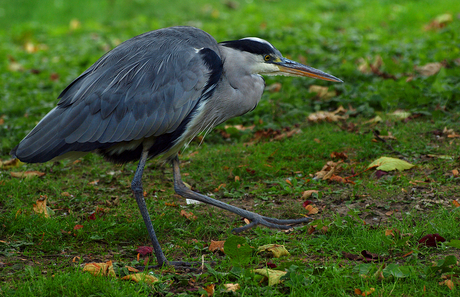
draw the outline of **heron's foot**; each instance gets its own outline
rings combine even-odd
[[[260,224],[267,227],[275,229],[287,230],[292,229],[292,225],[306,223],[313,219],[307,217],[298,219],[279,219],[263,216],[256,213],[248,212],[250,214],[245,216],[251,222],[246,225],[232,230],[233,233],[239,233],[245,231],[254,227]]]

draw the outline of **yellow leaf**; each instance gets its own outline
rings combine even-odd
[[[415,66],[415,70],[420,74],[424,76],[431,76],[439,72],[443,66],[443,64],[438,62],[433,62],[435,63],[429,63],[425,65],[421,66]]]
[[[258,252],[268,252],[272,254],[274,256],[272,257],[278,258],[282,256],[289,256],[290,254],[284,246],[285,245],[272,244],[268,244],[266,245],[261,246],[258,248]]]
[[[87,271],[96,276],[108,276],[117,277],[113,268],[112,261],[109,261],[105,263],[89,263],[84,266],[83,271]]]
[[[50,217],[48,211],[46,204],[47,197],[45,196],[40,196],[40,198],[36,200],[36,204],[33,205],[33,209],[36,214],[43,214],[45,218],[49,218]]]
[[[0,159],[0,169],[9,169],[14,167],[18,167],[23,163],[19,161],[20,160],[16,158],[14,159],[7,160],[5,161],[1,161]]]
[[[305,207],[306,211],[307,209],[308,215],[317,214],[319,212],[318,208],[314,207],[314,206],[310,204],[306,206]]]
[[[40,177],[45,175],[45,173],[37,171],[26,171],[24,172],[10,172],[10,174],[12,177],[21,178],[32,178],[37,176]]]
[[[241,288],[239,284],[237,282],[236,284],[228,283],[229,284],[224,284],[224,288],[225,287],[227,292],[234,292],[240,289]]]
[[[265,276],[267,279],[268,277],[268,282],[269,286],[272,286],[277,284],[281,282],[281,277],[282,277],[288,272],[283,271],[268,269],[254,269],[256,270],[252,270],[256,273]]]
[[[397,170],[402,171],[408,169],[410,169],[416,165],[414,165],[402,160],[396,158],[386,157],[382,157],[372,162],[368,167],[368,168],[377,167],[376,169],[378,170],[387,171]]]
[[[207,296],[209,297],[213,296],[215,290],[215,286],[216,285],[212,284],[208,286],[203,288],[207,293]],[[204,295],[203,293],[202,297]]]
[[[122,280],[131,280],[137,283],[141,281],[142,281],[148,284],[152,284],[159,281],[159,279],[151,275],[150,275],[143,273],[138,273],[134,274],[128,275],[122,278]]]

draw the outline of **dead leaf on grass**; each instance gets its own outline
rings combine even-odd
[[[213,252],[217,250],[223,253],[224,253],[224,247],[225,241],[217,241],[211,240],[211,242],[208,249],[209,249],[209,251]]]
[[[320,171],[315,173],[315,178],[317,179],[321,179],[326,180],[336,173],[338,173],[341,169],[341,164],[344,161],[340,160],[338,162],[330,161],[327,162]]]
[[[205,287],[202,288],[207,292],[207,296],[209,297],[213,296],[213,295],[215,291],[215,284],[210,284],[209,286]],[[203,295],[202,293],[201,297],[205,297],[204,293]]]
[[[325,121],[330,122],[336,122],[340,120],[344,120],[348,119],[348,115],[344,114],[347,112],[346,111],[341,105],[338,109],[332,112],[323,111],[319,111],[311,114],[307,117],[308,121],[317,123]]]
[[[84,266],[83,271],[87,271],[94,275],[95,276],[106,276],[117,277],[113,268],[112,261],[109,261],[105,263],[89,263]]]
[[[122,280],[131,280],[137,283],[141,281],[142,281],[148,284],[152,284],[159,281],[159,279],[151,275],[143,273],[138,273],[134,274],[131,274],[123,277]]]
[[[6,170],[9,169],[16,167],[19,167],[21,164],[21,162],[16,158],[8,160],[4,161],[1,161],[0,159],[0,169]]]
[[[316,193],[317,195],[318,191],[319,190],[307,190],[303,192],[302,195],[302,199],[305,199],[311,197],[313,193]]]
[[[276,258],[279,258],[283,256],[289,256],[290,254],[287,250],[284,245],[272,244],[268,244],[259,247],[258,250],[259,253],[264,252],[272,253],[271,254],[272,256]]]
[[[332,152],[330,155],[331,158],[336,158],[340,159],[345,160],[348,158],[347,154],[343,152]]]
[[[424,30],[426,31],[431,30],[438,30],[445,27],[446,26],[453,21],[453,17],[452,14],[448,13],[447,13],[436,16],[429,24],[428,24],[424,26]]]
[[[36,200],[36,204],[33,205],[33,209],[36,214],[43,214],[45,218],[49,218],[50,216],[48,212],[47,205],[46,206],[47,196],[43,195],[43,196],[41,195],[39,199]]]
[[[420,245],[424,245],[430,247],[437,247],[439,241],[440,242],[444,242],[447,240],[444,238],[437,233],[435,234],[428,234],[421,238],[418,242]]]
[[[196,220],[197,218],[192,212],[188,212],[184,210],[181,210],[180,215],[186,218],[187,219],[192,220]]]
[[[388,171],[398,170],[401,171],[405,170],[410,169],[416,165],[414,165],[409,163],[403,160],[395,158],[387,157],[382,157],[372,162],[368,167],[369,168],[376,167],[377,170]]]
[[[438,62],[433,62],[435,63],[429,63],[422,66],[415,66],[414,68],[420,75],[427,76],[427,77],[430,76],[434,75],[440,71],[443,66],[443,64]]]
[[[316,214],[319,212],[318,208],[314,207],[313,205],[309,204],[310,205],[306,205],[305,208],[307,210],[307,214],[309,215]]]
[[[153,248],[148,246],[140,246],[136,249],[136,253],[137,252],[143,256],[145,256],[149,254],[152,254],[153,250]]]
[[[452,203],[455,207],[460,207],[460,204],[457,200],[453,200]]]
[[[239,284],[237,282],[236,284],[228,283],[229,284],[224,284],[224,288],[225,287],[227,292],[234,292],[240,289],[241,288]]]
[[[455,285],[454,284],[452,280],[449,279],[441,282],[439,282],[439,285],[445,285],[451,290],[453,290]]]
[[[12,177],[19,178],[25,178],[27,179],[35,177],[40,177],[45,175],[45,173],[44,172],[34,171],[26,171],[24,172],[10,172],[10,174]]]
[[[411,116],[411,113],[403,110],[395,110],[394,112],[386,114],[390,117],[397,120],[402,120],[406,119]]]
[[[271,286],[275,285],[281,282],[281,277],[282,277],[287,273],[286,271],[282,271],[269,269],[254,269],[256,270],[252,270],[256,273],[265,276],[268,280],[268,285]]]
[[[316,85],[311,85],[308,91],[311,93],[317,93],[317,95],[319,98],[326,99],[326,100],[336,96],[337,95],[337,91],[333,90],[329,91],[329,87],[322,86]]]

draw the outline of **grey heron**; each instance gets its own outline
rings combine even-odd
[[[40,163],[63,158],[73,158],[92,152],[103,155],[107,160],[117,163],[139,161],[131,186],[153,246],[158,265],[181,265],[187,263],[179,261],[168,261],[161,248],[153,227],[143,195],[142,176],[147,159],[159,156],[172,164],[175,190],[179,195],[215,206],[249,219],[251,223],[232,231],[240,232],[260,224],[271,228],[288,229],[293,224],[308,222],[308,218],[282,220],[263,216],[222,202],[190,190],[181,180],[178,156],[179,150],[201,132],[210,129],[231,118],[245,114],[256,107],[264,90],[265,82],[261,75],[305,76],[335,82],[343,82],[334,76],[287,59],[269,42],[253,37],[217,43],[211,35],[199,29],[191,27],[171,27],[145,33],[125,41],[104,55],[65,88],[59,96],[59,102],[12,151],[12,155],[26,163]]]

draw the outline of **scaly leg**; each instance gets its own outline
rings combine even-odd
[[[256,213],[245,210],[206,196],[198,193],[194,192],[185,186],[181,179],[179,163],[177,155],[172,161],[174,176],[174,186],[176,193],[182,196],[182,197],[191,199],[206,203],[223,209],[234,213],[242,217],[249,219],[251,223],[239,228],[236,228],[232,230],[235,234],[249,229],[259,224],[263,225],[270,228],[283,229],[291,229],[289,225],[303,223],[310,221],[310,218],[291,219],[283,220],[262,216]]]
[[[140,211],[147,229],[149,236],[151,240],[157,261],[158,265],[153,267],[160,267],[170,265],[174,266],[178,268],[188,268],[194,265],[198,265],[201,263],[193,263],[178,261],[168,261],[165,256],[162,250],[159,242],[157,238],[149,215],[145,201],[143,196],[142,179],[143,172],[148,156],[148,151],[143,151],[136,172],[132,181],[131,187]]]

